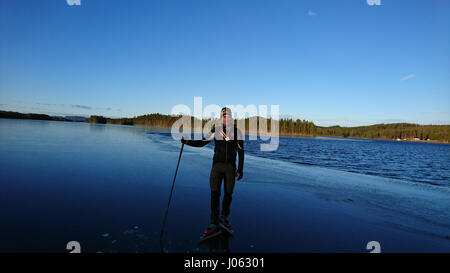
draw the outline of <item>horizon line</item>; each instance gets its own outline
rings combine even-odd
[[[364,127],[385,124],[400,124],[404,123],[407,124],[411,124],[421,126],[450,126],[450,123],[444,124],[431,124],[433,123],[426,124],[422,124],[414,122],[403,121],[386,123],[384,122],[373,123],[369,123],[362,125],[349,126],[341,125],[337,124],[324,126],[325,125],[319,125],[313,120],[303,119],[299,118],[285,117],[279,117],[279,120],[291,120],[295,122],[296,120],[311,122],[316,126],[321,127],[347,127],[345,128]],[[10,112],[14,112],[22,114],[43,114],[47,115],[51,117],[72,117],[74,116],[79,117],[83,117],[88,119],[92,116],[100,116],[111,119],[132,119],[141,116],[156,114],[168,116],[178,116],[180,115],[165,114],[157,112],[139,115],[135,115],[132,117],[115,117],[96,114],[90,114],[87,116],[83,114],[73,114],[63,113],[47,112],[43,111],[43,113],[21,112],[16,111],[4,110],[0,109],[0,111]],[[269,118],[257,115],[245,118],[253,118],[260,117],[264,118],[269,119]],[[188,115],[191,117],[195,117],[196,116]],[[207,120],[211,118],[206,119],[201,120]]]

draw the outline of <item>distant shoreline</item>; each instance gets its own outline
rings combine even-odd
[[[436,140],[428,140],[430,141],[424,140],[414,140],[404,139],[398,140],[379,138],[373,138],[353,137],[334,136],[320,135],[311,136],[305,135],[293,135],[281,134],[278,136],[282,137],[297,138],[315,138],[319,137],[330,138],[330,139],[335,138],[339,138],[349,140],[353,139],[358,140],[381,140],[397,142],[412,142],[431,143],[450,144],[449,142]]]
[[[449,144],[449,140],[450,125],[428,125],[406,124],[377,124],[369,126],[351,127],[342,127],[338,126],[322,127],[314,125],[314,123],[307,121],[280,120],[281,123],[279,137],[304,138],[324,137],[350,139],[364,139],[369,140],[373,139],[391,141]],[[43,114],[24,113],[0,110],[0,118],[42,120],[46,120],[76,122],[83,122],[103,124],[146,126],[161,128],[171,128],[173,123],[179,117],[159,114],[153,114],[130,118],[111,119],[100,116],[91,116],[87,118],[80,116],[55,117]],[[443,139],[431,139],[430,135],[437,132]],[[378,137],[359,136],[362,134],[366,134],[370,132]],[[391,137],[386,137],[385,134],[391,134]],[[247,129],[245,135],[250,135]]]
[[[295,138],[309,138],[314,139],[318,137],[331,138],[329,139],[335,138],[339,138],[349,140],[353,139],[364,140],[382,140],[396,142],[410,142],[427,143],[450,144],[449,142],[434,140],[428,140],[430,141],[422,140],[410,140],[406,139],[398,140],[387,139],[377,138],[373,138],[351,137],[332,136],[320,135],[315,135],[289,134],[279,134],[280,137]],[[165,129],[169,129],[172,127],[165,127],[148,125],[136,124],[129,125],[125,124],[106,123],[105,125],[115,125],[124,126],[122,125],[130,126],[145,127],[149,127]],[[63,120],[53,119],[55,120],[41,119],[19,118],[10,118],[0,117],[4,119],[20,119],[37,120],[60,121],[73,122],[88,123],[90,122],[83,121]],[[249,136],[248,132],[246,132],[246,135]],[[94,123],[97,124],[103,124],[101,123]]]

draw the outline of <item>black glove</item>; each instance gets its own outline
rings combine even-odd
[[[237,180],[241,180],[243,176],[243,171],[238,170],[235,175],[237,178]]]

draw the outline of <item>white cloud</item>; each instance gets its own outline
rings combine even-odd
[[[408,75],[400,79],[400,81],[403,81],[401,82],[409,80],[416,77],[416,75],[415,74],[411,74],[409,75]]]
[[[69,107],[87,110],[97,110],[116,111],[121,111],[118,109],[114,109],[111,107],[100,107],[83,105],[75,104],[63,104],[45,103],[37,102],[35,103],[39,105],[52,106],[56,106]]]
[[[315,16],[318,14],[310,10],[308,10],[307,15],[310,16]]]

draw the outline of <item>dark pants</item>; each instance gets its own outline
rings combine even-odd
[[[220,201],[222,180],[224,180],[224,196],[222,204],[222,215],[227,216],[230,214],[230,207],[232,199],[232,195],[235,183],[235,166],[229,163],[224,163],[218,162],[213,164],[211,171],[210,177],[211,199],[211,223],[217,225],[219,221]]]

